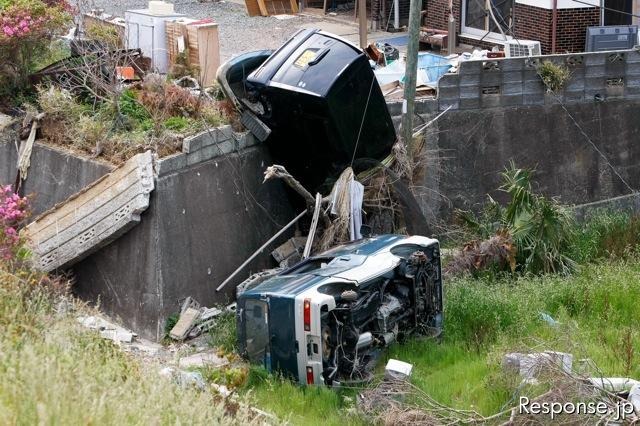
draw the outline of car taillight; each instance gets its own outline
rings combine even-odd
[[[310,365],[306,368],[307,384],[314,384],[314,374],[313,369]]]
[[[306,331],[310,331],[311,325],[311,308],[310,299],[305,299],[304,302],[304,330]]]

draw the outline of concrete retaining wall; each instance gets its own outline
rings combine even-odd
[[[178,300],[190,295],[204,305],[230,302],[233,298],[235,284],[248,276],[249,272],[273,266],[268,252],[260,256],[221,293],[216,293],[215,288],[256,249],[292,218],[293,214],[282,184],[276,180],[262,184],[264,170],[270,163],[268,152],[249,135],[232,133],[230,126],[186,139],[182,153],[161,160],[156,163],[157,176],[149,207],[141,216],[141,222],[117,240],[74,265],[73,269],[76,280],[74,291],[83,299],[100,303],[100,307],[143,336],[154,339],[163,337],[165,318],[179,310]],[[38,213],[60,202],[109,171],[110,167],[44,146],[36,146],[27,183],[27,193],[37,188],[34,210]],[[16,149],[6,141],[0,145],[0,184],[13,183],[15,162],[9,155]]]
[[[434,221],[451,221],[454,208],[477,210],[486,200],[487,192],[500,201],[505,201],[504,193],[496,190],[501,184],[500,172],[513,161],[517,167],[535,168],[534,182],[536,189],[549,196],[556,197],[565,204],[583,204],[631,193],[623,179],[635,190],[640,182],[640,146],[637,142],[640,135],[640,101],[618,100],[567,105],[568,114],[560,105],[542,105],[450,111],[433,124],[427,133],[426,173],[420,201],[428,217]],[[433,118],[434,114],[428,114],[425,119]]]

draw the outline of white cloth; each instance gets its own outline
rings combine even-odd
[[[350,230],[350,239],[352,240],[361,239],[362,237],[360,230],[362,225],[362,208],[364,192],[364,186],[359,182],[354,179],[350,181],[350,218],[349,222]]]

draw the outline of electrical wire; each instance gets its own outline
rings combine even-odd
[[[358,134],[353,152],[351,163],[351,167],[353,167],[353,162],[354,162],[358,146],[361,134],[365,120],[368,107],[369,104],[373,86],[376,81],[376,77],[374,76],[373,76],[366,102]]]

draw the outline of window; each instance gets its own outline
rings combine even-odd
[[[633,0],[605,0],[603,5],[607,8],[604,12],[604,25],[632,25]]]
[[[463,9],[462,32],[479,36],[483,38],[487,36],[494,37],[502,37],[500,29],[507,35],[511,26],[514,0],[463,0]],[[495,17],[495,22],[489,11],[490,6]]]

